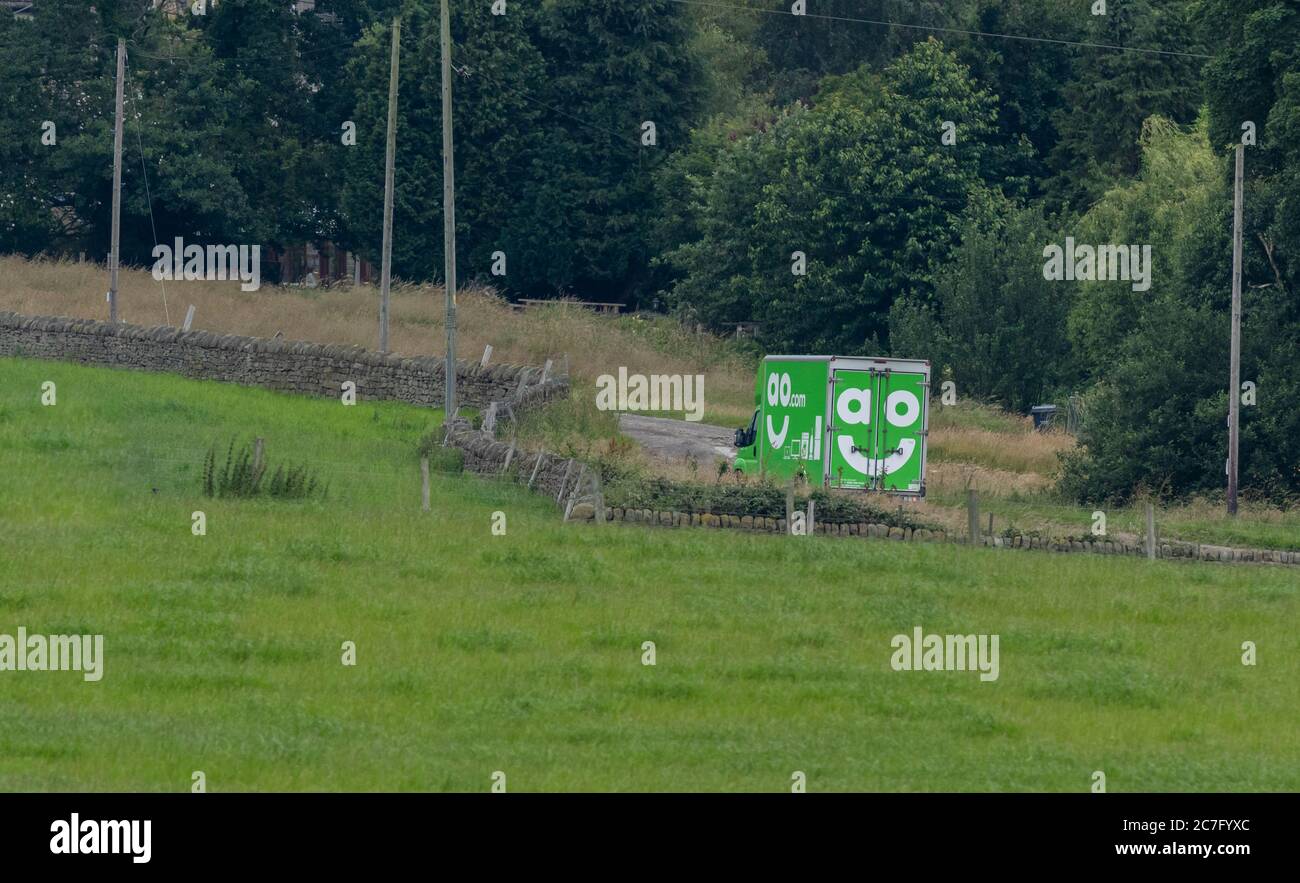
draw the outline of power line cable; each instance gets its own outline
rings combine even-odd
[[[973,37],[996,38],[1049,44],[1166,56],[1213,59],[1209,54],[1137,47],[1023,35],[1007,34],[948,27],[910,24],[887,20],[855,18],[808,13],[796,14],[790,11],[737,6],[700,0],[667,0],[674,3],[771,15],[779,15],[825,21],[876,25],[937,33],[947,33]]]

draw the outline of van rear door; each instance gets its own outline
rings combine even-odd
[[[908,370],[919,363],[890,364],[892,360],[854,359],[847,365],[833,367],[833,398],[830,420],[828,470],[828,483],[830,487],[874,489],[906,494],[923,494],[928,394],[928,364],[918,370]]]

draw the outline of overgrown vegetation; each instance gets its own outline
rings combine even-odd
[[[603,487],[606,506],[694,513],[706,513],[786,518],[786,490],[771,483],[701,482],[677,482],[661,478],[641,478],[622,476],[607,482]],[[819,489],[809,492],[805,486],[794,494],[794,507],[805,510],[809,499],[814,500],[816,521],[826,523],[883,523],[891,526],[935,529],[935,525],[906,514],[896,500],[830,492]]]
[[[416,458],[428,458],[430,472],[448,474],[455,474],[463,471],[463,451],[451,445],[443,446],[444,433],[441,428],[420,438],[416,446]]]
[[[218,498],[251,498],[263,495],[278,499],[304,499],[319,494],[323,499],[327,494],[327,487],[321,484],[315,470],[306,465],[277,465],[266,481],[269,465],[264,456],[259,458],[259,448],[257,442],[247,442],[237,447],[237,441],[232,438],[227,449],[223,465],[218,470],[215,445],[210,447],[204,462],[202,476],[203,491],[206,496]]]

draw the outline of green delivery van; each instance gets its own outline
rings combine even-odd
[[[764,359],[756,381],[756,409],[748,427],[735,430],[735,471],[784,479],[799,477],[823,487],[876,490],[902,495],[924,496],[930,378],[930,362],[895,358],[769,355]]]

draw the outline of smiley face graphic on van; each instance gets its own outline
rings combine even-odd
[[[899,471],[913,456],[917,443],[915,438],[901,438],[896,449],[882,458],[865,456],[855,445],[855,440],[851,432],[837,434],[838,451],[845,462],[859,473],[872,477]],[[871,403],[872,390],[867,389],[846,388],[836,398],[836,416],[841,426],[870,425],[872,412]],[[894,427],[905,428],[912,426],[920,414],[920,402],[915,394],[906,390],[897,390],[887,396],[884,411],[885,420]]]

